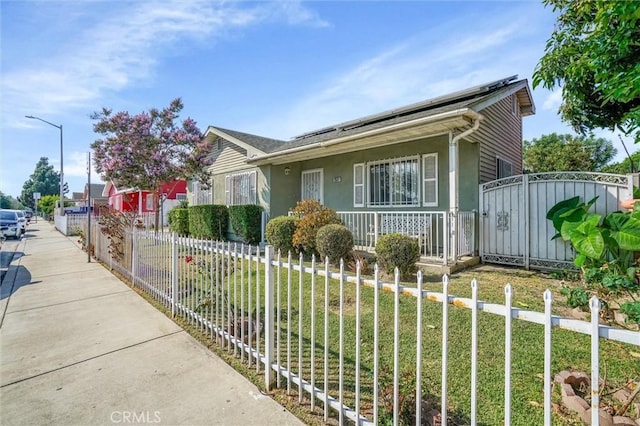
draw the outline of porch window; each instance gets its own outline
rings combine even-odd
[[[257,176],[256,171],[252,171],[228,175],[225,178],[225,199],[226,205],[237,205],[256,204],[257,196],[256,198]]]
[[[354,188],[353,203],[354,207],[364,207],[364,201],[365,193],[364,189],[365,171],[365,166],[363,163],[354,164]]]
[[[496,159],[496,178],[499,179],[507,177],[512,176],[512,163],[508,161],[498,157]]]
[[[419,173],[418,162],[419,158],[416,156],[405,158],[390,160],[372,162],[367,164],[369,189],[368,194],[368,206],[419,206]]]
[[[423,155],[423,206],[430,207],[434,207],[438,205],[438,153],[434,153]]]
[[[301,200],[316,200],[323,204],[323,169],[316,169],[312,170],[307,170],[302,172],[301,179],[302,188],[301,191]]]

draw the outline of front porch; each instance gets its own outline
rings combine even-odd
[[[366,251],[374,251],[378,238],[385,234],[392,233],[399,233],[411,236],[417,240],[420,248],[421,258],[421,264],[441,266],[450,271],[455,265],[468,262],[477,255],[476,242],[477,211],[458,212],[457,214],[441,211],[418,212],[414,211],[339,211],[337,212],[345,226],[353,233],[355,249]]]

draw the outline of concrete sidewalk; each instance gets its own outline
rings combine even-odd
[[[150,423],[174,425],[259,425],[303,424],[270,398],[263,395],[255,386],[195,340],[169,319],[150,305],[98,263],[88,263],[86,253],[80,250],[72,239],[62,235],[46,221],[31,225],[26,237],[19,243],[16,255],[1,285],[0,315],[0,425],[45,424],[70,425]]]

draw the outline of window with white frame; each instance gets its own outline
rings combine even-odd
[[[185,200],[187,200],[187,194],[183,193],[177,193],[176,196],[176,200],[180,201]]]
[[[192,205],[201,205],[212,204],[212,192],[211,188],[205,189],[203,183],[195,181],[193,184]]]
[[[507,177],[512,176],[512,163],[507,160],[497,157],[496,160],[496,178],[498,179]]]
[[[145,199],[145,207],[146,211],[155,211],[154,194],[150,193],[147,193]]]
[[[365,163],[359,163],[354,165],[354,169],[353,173],[354,183],[353,206],[356,207],[364,207],[365,201]]]
[[[415,206],[419,205],[419,169],[418,164],[419,160],[418,156],[396,159],[372,162],[367,164],[368,174],[368,206]]]
[[[423,206],[434,207],[438,205],[438,156],[437,152],[432,154],[425,154],[422,158],[422,175],[423,179],[422,194],[422,198]]]
[[[316,169],[312,170],[306,170],[301,173],[301,200],[316,200],[323,204],[323,169]]]
[[[226,205],[237,205],[256,204],[257,196],[256,192],[257,184],[257,175],[256,171],[249,171],[225,176],[225,199]]]

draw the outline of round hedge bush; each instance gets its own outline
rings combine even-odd
[[[296,229],[296,225],[297,219],[289,216],[279,216],[270,220],[266,225],[265,234],[267,241],[273,246],[276,251],[280,250],[282,254],[286,254],[290,251],[294,252],[293,240],[293,236]]]
[[[316,248],[323,259],[327,258],[334,264],[338,264],[341,259],[345,259],[351,251],[353,247],[354,241],[351,231],[342,225],[336,224],[331,224],[323,226],[319,229],[316,235]]]
[[[402,277],[407,277],[411,274],[416,271],[415,263],[419,260],[420,256],[418,241],[409,236],[397,233],[392,233],[381,236],[378,240],[375,247],[377,262],[380,267],[389,275],[393,275],[395,268],[398,268]]]

